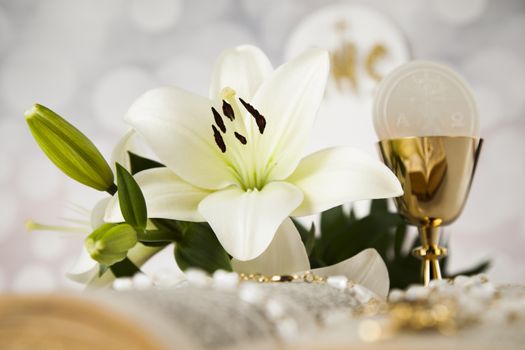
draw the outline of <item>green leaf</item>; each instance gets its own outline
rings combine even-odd
[[[446,275],[450,278],[455,278],[456,276],[463,275],[469,276],[478,274],[484,272],[489,268],[491,264],[491,260],[484,260],[476,265],[467,269],[463,270],[452,275]]]
[[[145,229],[147,221],[147,210],[144,197],[140,188],[131,174],[123,167],[118,163],[116,164],[117,172],[118,198],[122,214],[126,222],[141,232]]]
[[[380,254],[384,253],[389,244],[387,235],[391,232],[392,228],[399,224],[401,220],[397,214],[388,213],[388,214],[379,214],[370,215],[360,220],[354,222],[348,226],[344,226],[335,231],[336,233],[331,241],[327,244],[323,253],[323,257],[327,264],[331,265],[340,262],[357,254],[367,248],[376,248]]]
[[[159,242],[171,243],[179,240],[180,238],[179,233],[175,233],[170,231],[160,230],[147,230],[143,233],[139,234],[138,239],[142,243],[161,243]]]
[[[133,175],[144,170],[148,170],[149,169],[165,167],[166,166],[158,162],[138,155],[132,152],[128,151],[130,161],[131,173]]]
[[[315,253],[320,257],[325,256],[324,251],[325,247],[343,230],[349,225],[349,217],[345,214],[343,210],[343,206],[339,206],[330,209],[322,213],[320,219],[320,229],[322,234],[316,242],[316,246]]]
[[[114,180],[113,173],[110,167],[94,144],[80,131],[53,111],[41,105],[37,104],[25,113],[26,121],[34,138],[42,150],[53,163],[63,172],[71,178],[83,184],[98,190],[111,192],[114,191]]]
[[[114,275],[118,278],[123,277],[131,277],[135,275],[137,273],[141,272],[139,268],[128,258],[126,257],[121,261],[116,263],[111,266],[110,265],[110,269]]]
[[[176,243],[174,252],[176,261],[179,267],[183,270],[190,268],[199,268],[211,273],[219,269],[230,271],[232,270],[231,264],[229,256],[220,243],[209,225],[204,223],[194,223],[187,226],[183,233],[183,237],[181,241]]]
[[[178,242],[178,241],[182,240],[183,234],[187,227],[192,225],[192,223],[188,223],[186,222],[166,219],[152,218],[151,221],[156,228],[161,231],[168,232],[172,235],[174,240]]]
[[[401,256],[401,252],[403,244],[405,240],[407,227],[406,223],[404,221],[399,224],[398,225],[395,232],[394,253],[396,258],[400,258]]]
[[[310,229],[308,230],[297,220],[292,218],[292,221],[296,227],[301,237],[301,239],[305,247],[308,256],[310,256],[312,252],[315,242],[315,227],[314,223],[312,223]]]
[[[383,213],[388,213],[388,203],[387,199],[375,199],[371,201],[370,213],[372,214]]]
[[[407,245],[407,240],[412,240],[413,236],[407,234],[407,224],[401,216],[388,210],[387,200],[373,200],[371,206],[371,211],[369,215],[360,219],[356,219],[352,211],[349,216],[345,215],[341,207],[334,208],[321,214],[321,228],[320,237],[315,239],[309,258],[312,269],[334,264],[353,256],[367,248],[375,248],[384,260],[389,272],[391,288],[404,288],[411,284],[420,283],[420,261],[411,255],[412,249],[420,245],[419,239],[415,239],[411,244],[412,248],[407,252],[402,252],[402,247]],[[460,273],[469,275],[485,271],[490,262],[486,261]],[[447,257],[442,260],[442,267],[443,275],[447,277],[446,270]],[[297,226],[303,238],[306,228]],[[448,242],[441,243],[446,246]]]

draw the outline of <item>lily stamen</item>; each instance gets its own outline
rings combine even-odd
[[[245,145],[247,144],[247,140],[246,137],[245,137],[237,132],[234,132],[234,136],[241,142],[241,144]]]
[[[246,109],[252,116],[255,120],[261,135],[263,134],[266,126],[266,120],[263,115],[259,114],[261,113],[251,105],[243,100],[242,98],[239,98],[240,101]]]
[[[223,99],[222,109],[225,116],[232,121],[235,119],[235,115],[234,111],[232,107],[229,103],[224,100]]]
[[[86,227],[63,226],[53,225],[49,225],[38,223],[31,219],[28,219],[25,224],[26,230],[31,231],[53,231],[69,233],[86,233]]]
[[[216,125],[212,125],[213,132],[214,134],[214,138],[217,145],[222,152],[223,153],[227,152],[226,151],[226,145],[219,130],[214,126]]]
[[[226,127],[222,118],[218,111],[213,107],[212,106],[212,111],[214,118],[216,124],[222,132],[222,133],[226,133]]]

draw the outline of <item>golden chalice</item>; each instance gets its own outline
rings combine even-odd
[[[413,251],[413,255],[422,260],[421,274],[423,283],[427,286],[431,279],[441,279],[439,259],[447,254],[446,249],[439,246],[439,230],[441,226],[452,223],[460,214],[466,202],[483,141],[477,137],[479,130],[479,122],[477,105],[468,84],[456,73],[446,66],[428,61],[412,61],[397,68],[385,77],[378,86],[374,102],[374,125],[380,141],[378,145],[384,162],[396,175],[404,190],[404,195],[395,199],[399,212],[409,224],[418,226],[420,235],[421,246]]]
[[[395,199],[399,212],[410,224],[418,226],[421,242],[421,246],[413,250],[413,255],[422,260],[421,273],[423,285],[427,285],[431,279],[441,279],[440,265],[438,260],[447,254],[447,249],[439,246],[439,231],[441,226],[452,223],[460,214],[465,204],[474,174],[482,143],[482,139],[468,137],[427,136],[425,137],[407,137],[380,141],[379,146],[382,158],[385,163],[397,176],[404,190],[404,195]]]

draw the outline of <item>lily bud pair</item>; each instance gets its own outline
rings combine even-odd
[[[37,104],[25,113],[25,118],[33,136],[41,148],[50,160],[61,170],[68,176],[81,183],[101,191],[115,192],[114,177],[112,170],[99,151],[91,141],[81,132],[53,111],[41,105]]]
[[[136,245],[138,241],[136,231],[131,225],[125,224],[117,224],[105,223],[87,237],[85,241],[85,247],[92,258],[101,264],[109,266],[122,260],[127,257],[127,252]]]

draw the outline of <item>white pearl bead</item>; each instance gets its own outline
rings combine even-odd
[[[186,278],[190,285],[191,285],[199,287],[204,287],[210,284],[210,279],[206,273],[202,270],[196,269],[189,269],[185,271]]]
[[[348,285],[348,278],[345,276],[339,275],[341,276],[331,276],[327,278],[326,283],[332,287],[339,289],[346,289]]]
[[[132,279],[132,281],[133,287],[137,290],[146,290],[151,288],[153,284],[153,283],[152,279],[148,276],[142,273],[136,273]]]
[[[429,283],[428,287],[436,289],[440,289],[442,287],[447,286],[449,285],[449,281],[446,279],[440,279],[438,280],[431,280]]]
[[[179,272],[179,273],[172,271],[160,270],[155,273],[152,278],[155,286],[161,289],[168,288],[173,286],[180,282],[184,277],[184,275]]]
[[[369,290],[362,286],[358,284],[355,284],[351,289],[354,295],[359,302],[363,304],[367,303],[373,296],[371,292]]]
[[[399,302],[403,300],[405,295],[404,291],[403,291],[399,289],[392,289],[389,294],[388,299],[391,302]]]
[[[215,287],[220,289],[231,290],[235,289],[239,282],[239,277],[237,273],[233,272],[229,272],[222,270],[216,270],[213,275],[213,282]]]
[[[260,287],[254,282],[243,282],[240,287],[239,294],[240,299],[248,303],[253,304],[257,304],[261,302],[264,298],[264,294]]]
[[[125,291],[130,290],[134,287],[133,286],[131,278],[126,278],[118,278],[113,281],[112,286],[114,290],[119,291]]]
[[[407,290],[405,294],[405,298],[410,301],[420,300],[424,299],[429,295],[430,289],[420,285],[411,285]]]

